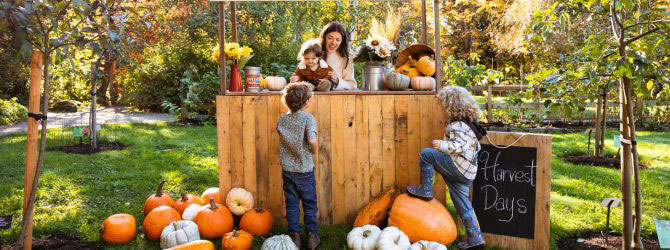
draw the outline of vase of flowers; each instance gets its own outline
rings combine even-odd
[[[248,46],[241,46],[235,42],[230,43],[224,43],[224,52],[226,59],[226,64],[230,66],[230,86],[229,91],[234,92],[239,92],[243,91],[242,84],[242,80],[240,71],[253,56],[251,53],[254,51]],[[219,44],[213,48],[212,58],[219,64],[220,53]]]
[[[402,15],[393,14],[390,9],[384,22],[373,19],[372,21],[369,36],[358,50],[358,52],[354,58],[354,62],[366,62],[363,68],[362,87],[365,90],[369,90],[374,91],[383,90],[385,76],[392,71],[391,60],[395,51],[397,50],[397,46],[396,42],[402,22]]]

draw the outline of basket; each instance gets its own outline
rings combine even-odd
[[[434,50],[430,47],[424,44],[417,43],[409,46],[399,53],[398,57],[395,64],[396,67],[400,67],[406,63],[411,55],[414,60],[418,59],[418,55],[424,54],[433,55],[435,54]]]

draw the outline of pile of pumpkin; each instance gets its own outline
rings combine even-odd
[[[414,44],[405,49],[400,55],[396,64],[396,71],[386,75],[385,84],[386,87],[393,90],[406,90],[410,85],[413,90],[434,90],[436,82],[433,76],[436,71],[435,61],[433,57],[434,53],[430,47],[422,44]]]
[[[242,188],[233,188],[226,195],[225,206],[220,203],[219,188],[207,188],[200,197],[187,194],[182,194],[180,199],[174,202],[170,195],[162,191],[165,180],[161,180],[156,192],[147,198],[144,205],[144,216],[142,226],[146,239],[153,241],[160,241],[161,249],[214,249],[213,244],[209,241],[200,239],[221,239],[223,250],[251,250],[253,237],[266,236],[272,228],[273,220],[271,213],[260,206],[253,210],[254,203],[253,194]],[[104,220],[101,230],[101,237],[107,244],[126,244],[136,237],[136,220],[131,214],[114,214]],[[263,249],[277,249],[272,246],[279,244],[293,244],[289,237],[284,235],[285,237],[275,236],[266,240]],[[234,216],[241,216],[239,223],[239,230],[234,230]]]
[[[446,246],[456,240],[457,230],[453,219],[447,209],[437,200],[426,201],[398,192],[397,188],[392,187],[377,199],[366,205],[357,215],[354,223],[354,227],[347,236],[347,244],[350,249],[357,250],[385,250],[389,249],[430,250],[447,250]],[[382,230],[382,226],[387,226]]]

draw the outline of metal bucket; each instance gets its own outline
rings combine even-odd
[[[383,90],[384,82],[384,77],[386,73],[386,67],[381,64],[365,64],[363,68],[362,89],[368,91],[379,91]]]
[[[258,67],[246,66],[245,68],[244,66],[245,75],[246,91],[249,92],[259,92],[260,90],[260,67]]]

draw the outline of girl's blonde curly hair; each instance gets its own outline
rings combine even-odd
[[[438,90],[437,97],[438,101],[446,111],[446,123],[449,123],[462,120],[473,122],[478,122],[480,118],[480,108],[468,91],[464,88],[456,86],[448,86]]]

